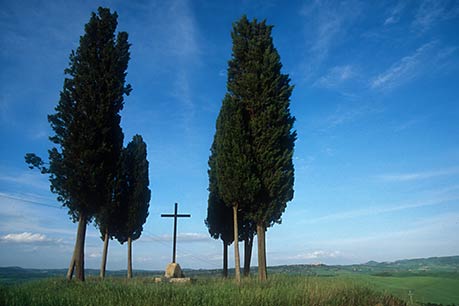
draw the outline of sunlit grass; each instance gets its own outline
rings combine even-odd
[[[388,294],[377,292],[348,280],[331,277],[326,278],[279,275],[272,275],[267,283],[261,283],[254,279],[244,279],[240,286],[236,285],[233,280],[227,280],[212,278],[199,278],[192,284],[182,284],[154,283],[151,278],[135,278],[129,281],[119,278],[109,278],[103,281],[96,278],[90,278],[84,283],[74,281],[68,282],[62,279],[50,279],[0,287],[0,305],[7,305],[117,305],[226,305],[353,305],[406,305],[403,301]]]

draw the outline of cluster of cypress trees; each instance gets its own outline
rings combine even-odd
[[[104,278],[109,239],[115,238],[121,243],[128,242],[128,278],[132,277],[131,242],[139,238],[148,214],[150,196],[146,145],[140,135],[135,135],[127,147],[123,148],[124,136],[120,124],[125,95],[129,95],[132,89],[125,81],[130,53],[127,32],[120,32],[115,36],[118,15],[107,8],[99,8],[97,14],[93,12],[76,51],[72,51],[59,101],[54,114],[47,116],[55,135],[49,137],[55,146],[49,150],[49,163],[45,164],[42,159],[33,153],[26,154],[25,159],[32,169],[36,167],[49,176],[51,190],[68,210],[71,219],[78,224],[75,247],[66,278],[71,279],[76,267],[76,278],[84,281],[84,248],[87,224],[94,221],[100,231],[104,244],[100,275]],[[233,47],[228,69],[227,89],[216,124],[216,130],[209,160],[209,192],[207,226],[212,237],[223,240],[224,252],[224,274],[227,275],[227,246],[234,242],[236,279],[240,281],[238,240],[245,241],[244,275],[249,275],[253,238],[257,234],[259,279],[267,279],[266,263],[265,230],[275,223],[280,223],[282,214],[293,195],[294,170],[292,160],[296,132],[292,131],[294,120],[289,110],[292,88],[288,75],[282,74],[280,58],[271,38],[272,25],[243,17],[232,26]]]
[[[55,135],[49,137],[55,146],[49,150],[49,164],[45,164],[41,158],[32,153],[26,154],[25,159],[31,168],[36,167],[49,176],[51,191],[58,195],[57,199],[66,207],[73,222],[78,222],[76,242],[67,277],[71,279],[76,268],[76,278],[84,281],[84,248],[87,224],[94,220],[100,231],[105,244],[100,275],[104,278],[108,243],[108,238],[116,238],[121,243],[128,242],[128,277],[132,277],[131,241],[139,238],[147,217],[150,198],[146,145],[141,136],[136,134],[126,148],[123,148],[124,135],[120,126],[121,117],[119,113],[123,109],[124,97],[131,92],[131,86],[125,82],[127,68],[130,56],[127,32],[115,33],[117,25],[117,12],[111,13],[109,9],[99,7],[97,14],[93,12],[89,21],[85,26],[85,33],[80,38],[80,44],[76,51],[71,52],[69,66],[65,71],[66,76],[60,98],[54,114],[47,116]]]
[[[296,131],[292,131],[295,119],[290,113],[290,98],[293,88],[287,75],[281,73],[282,66],[279,55],[273,44],[271,33],[273,28],[264,21],[259,22],[255,19],[251,22],[244,16],[233,25],[232,38],[233,42],[232,55],[228,69],[227,92],[223,100],[216,124],[216,130],[209,160],[209,189],[208,212],[206,224],[212,237],[222,239],[224,246],[224,254],[227,254],[227,246],[234,241],[236,281],[240,282],[240,266],[238,240],[245,240],[245,273],[250,264],[251,245],[255,228],[258,242],[258,271],[260,280],[267,280],[265,235],[266,229],[276,223],[280,223],[286,205],[293,197],[294,169],[292,161]],[[224,255],[224,267],[227,267],[227,256]],[[242,235],[238,234],[242,227],[246,232]]]

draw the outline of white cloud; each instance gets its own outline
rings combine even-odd
[[[305,18],[307,28],[306,35],[313,33],[312,37],[307,37],[305,41],[312,41],[308,51],[311,55],[307,64],[310,71],[306,71],[306,74],[309,74],[326,59],[334,46],[336,46],[345,35],[349,27],[359,15],[362,9],[360,3],[356,1],[343,1],[339,2],[331,1],[319,1],[317,0],[304,6],[300,12]]]
[[[294,161],[295,169],[298,170],[305,171],[309,169],[314,162],[315,161],[315,157],[310,155],[303,158],[296,156],[294,156],[293,161]]]
[[[415,78],[420,72],[420,66],[425,62],[421,59],[426,59],[432,50],[434,46],[434,41],[429,43],[425,44],[416,50],[414,54],[404,57],[397,62],[392,65],[389,69],[375,77],[371,82],[370,86],[374,89],[390,89],[399,85],[405,82]]]
[[[379,105],[369,103],[361,104],[354,106],[347,104],[339,105],[335,111],[324,120],[324,125],[328,128],[332,128],[348,123],[352,122],[358,119],[369,115],[378,113],[383,112],[383,108]]]
[[[196,55],[200,52],[199,44],[197,40],[198,31],[194,17],[187,1],[183,0],[178,0],[171,2],[169,9],[169,13],[171,18],[169,21],[170,29],[169,43],[170,51],[181,57],[186,57]]]
[[[400,19],[400,16],[402,12],[406,6],[407,3],[404,1],[399,1],[391,11],[389,17],[386,18],[384,24],[385,26],[393,24],[398,23]]]
[[[339,251],[332,251],[318,250],[314,250],[316,251],[305,252],[307,253],[302,253],[292,256],[291,256],[287,259],[294,260],[299,260],[297,259],[304,260],[315,260],[326,259],[335,258],[341,256],[341,252]]]
[[[420,2],[420,5],[416,13],[415,18],[411,26],[417,30],[425,31],[431,28],[435,23],[439,21],[453,18],[459,15],[459,6],[457,1],[443,0],[425,0]]]
[[[448,66],[450,59],[454,60],[453,56],[458,49],[456,46],[441,47],[438,41],[431,41],[418,48],[413,54],[402,58],[393,64],[390,68],[373,78],[370,82],[370,88],[382,90],[390,90],[415,79],[426,73],[432,74],[442,70]]]
[[[357,233],[356,236],[347,238],[324,241],[325,245],[330,245],[343,247],[346,245],[350,246],[371,243],[378,245],[387,244],[389,242],[396,244],[400,241],[412,241],[413,243],[426,245],[427,241],[426,238],[441,236],[443,240],[449,240],[449,238],[443,234],[446,230],[451,237],[455,237],[454,232],[458,225],[459,213],[446,213],[433,216],[429,216],[418,220],[411,224],[408,228],[398,230],[386,231],[376,234],[365,235],[365,233]],[[434,243],[436,242],[429,239],[429,243]],[[422,236],[422,240],[418,238]]]
[[[387,174],[379,175],[378,178],[386,181],[403,182],[408,181],[423,180],[442,176],[446,176],[459,174],[459,168],[455,167],[455,168],[440,170],[436,171],[420,172],[409,173]]]
[[[0,237],[0,241],[3,242],[7,243],[11,243],[30,244],[57,243],[61,242],[61,240],[53,239],[48,238],[46,235],[37,233],[23,232],[24,233],[13,234],[15,233],[8,234]]]
[[[336,66],[332,68],[323,76],[318,79],[314,84],[314,86],[326,88],[332,88],[336,87],[340,85],[346,81],[355,77],[356,75],[355,68],[350,65],[346,65],[342,66]]]
[[[46,176],[39,173],[39,171],[33,171],[31,170],[27,172],[23,171],[19,171],[15,173],[9,174],[4,174],[0,175],[0,181],[10,184],[20,185],[25,188],[25,187],[29,187],[38,189],[42,191],[49,191],[49,183]]]
[[[208,234],[198,233],[180,233],[178,234],[177,235],[177,241],[180,242],[197,242],[212,241],[212,240]],[[173,240],[172,235],[145,235],[141,237],[141,241],[147,242],[148,241],[165,242],[165,241],[169,242]]]
[[[459,201],[459,195],[454,195],[452,196],[445,196],[441,197],[439,196],[434,199],[427,200],[414,202],[410,203],[404,203],[396,205],[392,205],[372,207],[360,209],[345,211],[340,212],[319,217],[311,219],[305,220],[305,223],[310,224],[340,220],[355,219],[353,218],[375,215],[377,215],[411,209],[419,208],[423,207],[441,205],[453,201]]]
[[[98,251],[94,252],[90,252],[88,255],[89,258],[101,258],[102,256],[101,252],[97,252]]]

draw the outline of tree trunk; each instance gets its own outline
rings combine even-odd
[[[82,212],[79,217],[77,233],[74,251],[70,264],[67,274],[67,279],[71,281],[73,274],[75,267],[76,269],[76,278],[81,281],[85,281],[84,268],[84,252],[86,229],[86,217]]]
[[[74,252],[73,252],[71,260],[68,271],[66,276],[67,280],[71,280],[73,276],[75,265],[75,249]]]
[[[266,281],[267,279],[266,255],[265,234],[265,229],[264,225],[260,224],[257,224],[257,230],[258,252],[258,270],[259,280],[262,281]]]
[[[222,240],[223,242],[223,271],[222,273],[224,278],[227,278],[228,276],[228,246],[226,242]]]
[[[253,244],[253,233],[249,233],[244,241],[244,268],[243,273],[245,277],[248,277],[250,274],[250,268],[252,252]]]
[[[130,279],[132,278],[132,238],[130,237],[128,237],[128,261],[127,274],[127,278]]]
[[[240,257],[239,253],[238,234],[238,221],[237,214],[238,206],[237,204],[233,206],[233,212],[234,232],[234,242],[235,262],[235,278],[237,283],[239,284],[241,280],[240,269]]]
[[[102,258],[101,266],[100,271],[100,278],[104,279],[106,270],[107,255],[108,249],[109,240],[108,229],[105,232],[104,238],[104,242]]]

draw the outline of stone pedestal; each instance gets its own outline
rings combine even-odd
[[[165,275],[163,275],[167,278],[184,278],[185,276],[181,269],[180,265],[177,263],[170,263],[166,268]]]
[[[185,276],[179,264],[175,263],[170,263],[166,268],[165,274],[164,277],[158,277],[154,278],[154,282],[157,283],[189,283],[194,281],[190,278]]]

